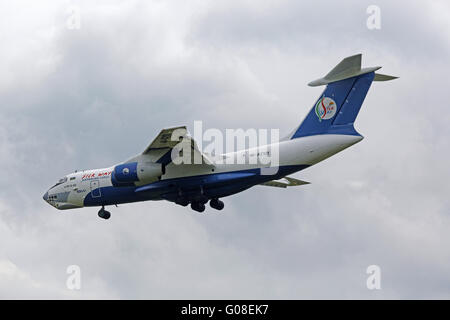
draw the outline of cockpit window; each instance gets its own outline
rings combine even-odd
[[[68,179],[67,177],[64,177],[60,179],[52,188],[56,186],[66,182]]]

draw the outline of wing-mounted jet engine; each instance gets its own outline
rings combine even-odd
[[[163,173],[163,168],[161,163],[157,163],[147,161],[143,161],[139,162],[132,162],[116,165],[111,175],[111,180],[112,184],[116,187],[125,186],[137,186],[150,183],[159,180]]]

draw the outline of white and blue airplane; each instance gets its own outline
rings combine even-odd
[[[285,188],[309,183],[287,176],[315,164],[349,147],[364,139],[354,128],[354,123],[362,104],[373,81],[388,81],[397,77],[374,73],[382,67],[361,68],[361,53],[344,59],[324,77],[308,83],[312,86],[327,85],[303,121],[289,136],[276,142],[279,157],[275,175],[262,174],[263,164],[230,164],[214,161],[200,150],[184,126],[162,130],[156,138],[143,152],[122,163],[106,168],[81,171],[70,174],[62,178],[44,194],[43,199],[54,207],[61,210],[97,206],[101,207],[97,215],[104,219],[110,219],[110,213],[105,210],[105,206],[149,200],[167,200],[183,206],[190,205],[193,210],[203,213],[207,201],[213,209],[222,210],[225,206],[220,199],[243,191],[257,185],[261,185]],[[179,142],[171,139],[175,130],[181,132],[180,136],[190,141],[193,153],[199,155],[203,161],[199,164],[174,164],[172,157],[172,150]],[[224,158],[237,158],[242,155],[250,155],[258,153],[258,147],[220,155]]]

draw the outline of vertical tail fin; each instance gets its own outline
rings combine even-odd
[[[344,59],[324,77],[308,83],[312,86],[326,85],[325,89],[309,113],[301,124],[294,132],[290,138],[292,139],[304,136],[323,134],[342,134],[359,135],[354,128],[353,124],[369,89],[371,85],[372,81],[385,81],[394,79],[397,77],[376,74],[375,71],[382,67],[361,68],[361,53]]]

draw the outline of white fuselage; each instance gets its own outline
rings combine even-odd
[[[311,166],[337,153],[362,140],[362,136],[352,135],[328,134],[319,134],[321,135],[308,136],[289,140],[281,141],[271,146],[279,149],[279,167],[285,166],[302,165]],[[79,208],[83,207],[86,196],[91,193],[91,197],[95,197],[95,190],[106,187],[113,187],[111,180],[111,175],[115,166],[105,168],[88,170],[72,173],[63,178],[60,183],[49,189],[44,198],[48,203],[58,209],[64,209]],[[259,164],[229,164],[225,163],[215,163],[212,170],[210,166],[196,165],[176,165],[172,163],[168,164],[165,169],[165,173],[160,177],[160,181],[163,180],[204,175],[210,175],[227,172],[231,172],[257,168],[262,168],[266,166]],[[258,152],[258,148],[253,148],[230,153],[222,155],[223,158],[234,158],[251,157]],[[133,161],[145,161],[146,155],[142,154],[132,158]]]

